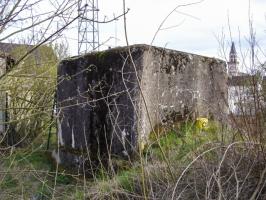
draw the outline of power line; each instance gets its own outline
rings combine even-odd
[[[99,47],[99,34],[98,13],[99,12],[98,5],[98,0],[79,0],[78,3],[78,11],[80,18],[79,16],[78,23],[78,55],[83,54],[92,51],[97,51]],[[87,19],[92,19],[90,20]]]

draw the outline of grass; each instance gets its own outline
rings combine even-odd
[[[160,137],[158,141],[154,142],[146,152],[146,153],[150,154],[154,154],[159,160],[163,160],[162,154],[158,147],[159,143],[165,153],[168,157],[173,156],[172,152],[174,152],[174,159],[180,160],[181,159],[188,154],[194,151],[202,145],[206,144],[206,143],[218,141],[218,134],[221,130],[219,124],[216,122],[211,121],[208,125],[204,130],[200,130],[196,127],[195,123],[190,122],[184,123],[181,125],[179,130],[172,130]]]
[[[96,191],[97,191],[99,197],[117,197],[114,191],[120,190],[126,193],[133,193],[140,188],[136,183],[139,183],[139,179],[141,172],[138,161],[134,164],[118,159],[114,159],[113,163],[117,169],[115,173],[107,171],[103,168],[98,171],[96,175],[96,180],[86,180],[85,186],[92,185],[90,189],[84,189],[84,180],[76,177],[61,170],[56,175],[55,169],[49,155],[45,150],[45,143],[41,144],[39,139],[36,144],[32,144],[30,148],[26,149],[16,149],[11,155],[4,159],[2,164],[3,168],[6,172],[1,184],[1,189],[8,193],[22,194],[22,189],[23,191],[24,198],[33,198],[50,199],[54,195],[58,199],[63,199],[67,197],[69,199],[83,199]],[[197,142],[198,138],[193,123],[182,124],[179,132],[172,130],[160,138],[159,142],[167,156],[169,158],[176,152],[175,156],[171,159],[180,159],[204,141]],[[162,161],[162,156],[158,148],[158,144],[154,143],[149,150],[148,148],[145,155],[149,157],[148,159]],[[51,145],[53,146],[55,142],[55,138],[51,138]],[[7,198],[5,195],[1,199]]]
[[[74,175],[68,174],[59,169],[56,174],[56,172],[54,164],[51,159],[49,154],[44,148],[45,145],[42,146],[35,149],[29,148],[18,148],[13,150],[11,154],[5,156],[1,159],[0,170],[0,200],[13,199],[40,199],[45,200],[51,199],[53,195],[58,199],[84,199],[81,194],[83,194],[83,181],[81,180],[77,181]]]
[[[210,121],[208,128],[202,130],[198,130],[193,123],[190,122],[182,124],[178,130],[171,130],[164,134],[159,134],[161,135],[158,141],[153,140],[147,148],[143,151],[144,159],[145,187],[147,187],[147,192],[151,192],[150,190],[154,183],[158,188],[160,184],[166,184],[163,182],[171,183],[171,177],[169,174],[161,152],[158,147],[159,143],[170,162],[175,174],[179,173],[179,169],[182,164],[186,163],[192,158],[190,156],[192,152],[196,152],[199,148],[209,142],[218,140],[218,136],[220,129],[219,124]],[[122,199],[130,199],[134,196],[140,195],[140,199],[143,198],[143,187],[141,183],[141,167],[138,162],[130,167],[121,167],[115,175],[109,176],[107,171],[101,170],[99,172],[98,178],[94,183],[92,191],[98,191],[97,195],[93,192],[88,192],[91,194],[90,198],[99,199]],[[216,156],[208,154],[211,159]],[[123,166],[125,164],[119,164]]]
[[[14,178],[11,174],[7,174],[3,179],[0,185],[1,188],[4,189],[9,188],[13,188],[18,186],[18,180]]]
[[[96,200],[101,199],[144,199],[145,194],[148,199],[171,199],[171,193],[180,194],[183,199],[195,199],[194,196],[198,195],[200,199],[204,199],[203,193],[207,191],[213,199],[217,199],[216,194],[219,194],[215,180],[220,180],[224,183],[224,187],[232,187],[232,191],[235,192],[235,173],[240,181],[251,180],[252,184],[256,186],[263,169],[259,164],[262,160],[256,160],[255,156],[261,153],[252,152],[246,152],[243,145],[226,150],[226,143],[220,143],[222,130],[218,123],[210,121],[207,128],[199,130],[194,123],[189,122],[180,125],[178,129],[171,129],[160,137],[158,141],[152,141],[143,153],[142,162],[137,160],[132,163],[128,161],[116,158],[112,160],[116,170],[112,171],[102,168],[97,171],[93,179],[85,179],[65,171],[59,168],[57,171],[45,149],[45,145],[33,145],[27,149],[15,149],[11,154],[4,157],[0,166],[0,171],[5,172],[0,175],[0,199],[40,199],[44,200],[49,199],[92,199]],[[206,153],[200,157],[189,167],[177,186],[175,192],[173,189],[178,179],[186,167],[198,156],[203,152],[215,147],[215,149]],[[165,161],[159,148],[159,143],[170,164],[174,179],[170,175]],[[207,188],[209,183],[214,185],[212,188]],[[246,187],[246,190],[250,190],[248,194],[252,193],[252,189]],[[144,176],[144,184],[140,177]],[[198,194],[195,194],[195,188],[197,188]],[[224,156],[224,162],[220,162]],[[250,177],[246,170],[250,171]],[[221,177],[216,176],[221,173]]]
[[[129,192],[132,192],[133,190],[134,183],[134,179],[136,179],[136,175],[137,177],[140,173],[140,169],[136,168],[133,168],[128,170],[122,171],[115,176],[117,177],[115,177],[118,182],[119,186],[125,190]]]

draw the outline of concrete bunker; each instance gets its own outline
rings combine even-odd
[[[179,116],[175,120],[189,115],[192,119],[199,116],[210,117],[221,121],[227,114],[227,82],[226,63],[222,60],[161,48],[145,45],[134,45],[127,47],[121,47],[64,60],[58,65],[58,82],[57,97],[58,121],[58,135],[60,146],[59,152],[54,154],[59,163],[79,167],[87,160],[92,161],[106,158],[110,155],[126,157],[131,157],[138,148],[139,141],[145,141],[151,132],[153,127],[168,120],[172,116]]]

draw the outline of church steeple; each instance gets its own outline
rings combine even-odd
[[[228,70],[229,75],[232,76],[236,76],[238,73],[238,66],[237,55],[234,42],[232,42],[231,49],[229,55]]]

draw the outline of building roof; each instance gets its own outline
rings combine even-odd
[[[22,48],[27,48],[25,49],[29,50],[34,47],[33,46],[33,45],[24,44],[8,43],[4,43],[0,42],[0,52],[7,54],[11,54],[13,50],[14,51],[15,49]]]
[[[45,47],[49,49],[44,50],[45,52],[50,51],[54,53],[53,49],[50,46],[42,45],[35,49],[31,52],[30,51],[36,46],[27,44],[7,43],[4,43],[0,42],[0,57],[9,57],[13,59],[13,60],[17,60],[27,52],[30,52],[30,54],[34,56],[36,63],[36,64],[40,64],[43,61],[42,56],[43,56],[41,52],[43,51],[41,50],[44,46]]]
[[[230,53],[231,54],[236,54],[236,51],[234,42],[232,42]]]
[[[10,53],[11,52],[13,48],[13,44],[7,43],[0,43],[0,52],[3,53]]]
[[[245,74],[246,75],[241,75],[229,77],[228,80],[228,84],[229,88],[231,86],[251,86],[258,83],[259,82],[261,77],[259,77],[255,75],[251,75]]]
[[[32,45],[25,44],[9,43],[4,43],[0,42],[0,57],[5,58],[3,57],[8,57],[14,60],[20,59],[18,58],[24,53],[22,52],[29,51],[35,46]],[[33,53],[38,61],[39,58],[39,55],[38,50],[37,50],[33,52]]]

